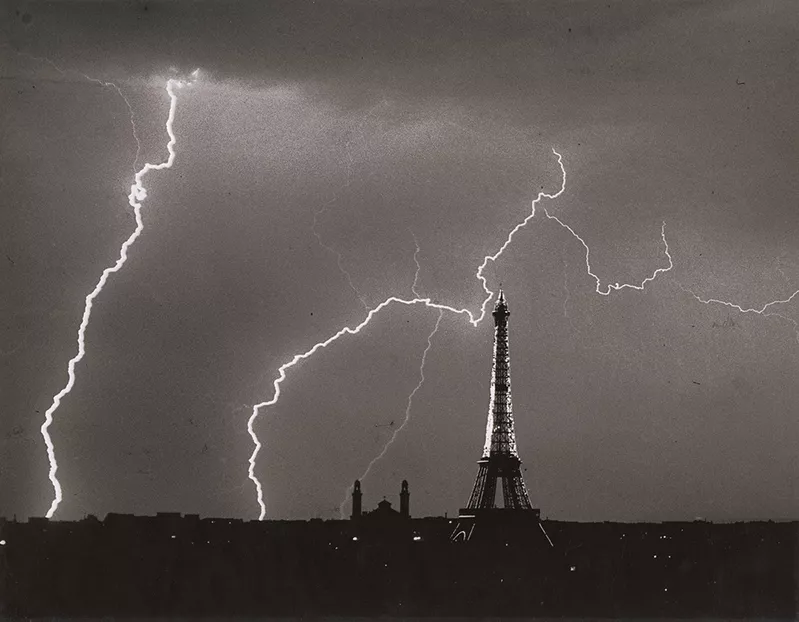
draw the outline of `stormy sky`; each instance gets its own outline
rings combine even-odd
[[[53,395],[64,386],[86,297],[136,225],[126,197],[136,168],[166,159],[167,80],[201,68],[199,80],[177,93],[175,166],[146,176],[145,230],[96,301],[74,389],[56,412],[52,432],[65,497],[55,517],[172,511],[254,518],[259,512],[246,464],[253,447],[245,426],[253,404],[269,399],[279,365],[346,326],[355,326],[388,295],[413,296],[415,238],[419,245],[419,292],[438,301],[477,312],[484,296],[474,271],[528,213],[538,191],[556,192],[562,180],[552,147],[563,155],[567,190],[542,206],[573,228],[589,244],[592,270],[607,283],[639,283],[667,263],[660,234],[662,221],[675,266],[640,290],[597,295],[579,240],[540,212],[485,272],[492,290],[502,281],[510,306],[511,365],[518,445],[532,502],[550,519],[583,520],[799,518],[798,300],[770,307],[771,317],[699,302],[688,292],[758,308],[799,290],[798,12],[791,1],[668,2],[447,2],[333,2],[6,2],[0,47],[0,515],[43,516],[53,497],[40,427]],[[381,311],[361,333],[341,339],[290,370],[278,405],[264,410],[254,426],[264,446],[256,466],[270,518],[335,518],[347,488],[381,450],[403,418],[438,311],[394,305]],[[363,483],[365,509],[386,497],[396,503],[402,478],[409,481],[413,515],[453,514],[468,501],[483,443],[491,366],[491,318],[474,328],[461,316],[445,314],[427,357],[424,384],[415,395],[410,421]],[[141,147],[138,160],[127,107],[119,94],[80,75],[115,82],[130,102]]]

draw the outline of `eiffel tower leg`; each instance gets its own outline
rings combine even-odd
[[[482,507],[481,502],[485,495],[488,467],[487,463],[480,461],[479,464],[478,472],[473,489],[467,507],[471,509]]]
[[[513,485],[512,478],[505,473],[502,478],[503,499],[504,507],[507,508],[516,508],[515,502]]]
[[[482,509],[491,509],[495,507],[496,487],[498,476],[497,471],[495,466],[490,463],[488,464],[486,470],[486,481],[483,494],[478,507]]]
[[[530,501],[529,497],[524,481],[520,474],[519,477],[516,481],[517,488],[518,492],[517,492],[520,502],[520,507],[523,507],[525,509],[532,509],[532,505]]]
[[[516,509],[531,509],[531,504],[521,474],[517,468],[510,476],[508,482],[511,493],[512,507]]]

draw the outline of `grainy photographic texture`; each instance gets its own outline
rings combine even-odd
[[[777,564],[783,591],[769,601],[759,586],[740,615],[792,615],[750,604],[795,600],[799,501],[799,212],[797,208],[799,11],[791,1],[323,2],[134,1],[5,2],[0,29],[0,511],[7,529],[42,529],[41,538],[62,538],[51,530],[119,515],[240,519],[256,540],[260,521],[350,520],[355,479],[364,513],[410,489],[413,517],[450,517],[416,536],[449,542],[460,515],[506,483],[505,506],[540,510],[533,523],[543,551],[579,548],[574,523],[691,523],[695,546],[741,553],[729,567],[762,569]],[[512,430],[502,429],[503,461],[475,464],[505,415],[486,421],[498,394],[491,354],[500,286],[508,300],[513,383]],[[446,608],[342,609],[321,601],[310,613],[447,613]],[[788,551],[786,559],[750,547],[760,536],[742,523],[767,520],[762,546]],[[113,608],[62,611],[56,599],[36,615],[115,614]],[[742,535],[727,539],[699,520],[738,524]],[[259,607],[209,606],[208,612],[259,614]],[[155,605],[129,613],[187,613],[186,608]],[[553,563],[570,577],[578,563],[561,556]],[[504,611],[559,615],[558,607],[533,611],[528,604]],[[620,539],[591,531],[591,546]],[[322,522],[341,537],[352,523]],[[691,615],[729,614],[711,605]],[[647,574],[625,556],[624,568]],[[290,605],[266,613],[301,613]],[[14,542],[0,533],[7,556]],[[639,614],[633,606],[610,615]]]

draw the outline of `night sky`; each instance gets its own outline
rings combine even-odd
[[[65,497],[55,518],[165,511],[257,518],[258,508],[246,464],[254,446],[245,426],[253,404],[270,399],[279,366],[345,326],[355,326],[388,295],[412,297],[417,239],[420,294],[477,313],[484,295],[474,271],[528,214],[535,195],[561,188],[556,148],[568,173],[565,193],[539,204],[583,236],[602,286],[640,282],[668,264],[660,234],[663,221],[674,267],[639,290],[597,295],[580,241],[540,211],[485,274],[493,291],[502,282],[510,306],[511,367],[518,446],[531,499],[545,517],[566,520],[627,520],[799,518],[798,300],[770,307],[771,317],[698,301],[691,293],[758,309],[799,289],[798,15],[795,2],[403,2],[292,2],[161,2],[5,3],[0,46],[0,515],[43,516],[53,497],[40,425],[53,396],[64,386],[86,297],[136,225],[126,197],[136,169],[166,159],[167,80],[201,69],[197,82],[177,91],[175,166],[146,175],[145,228],[122,271],[113,275],[95,303],[75,387],[56,412],[52,432]],[[382,310],[360,334],[343,338],[289,370],[278,405],[263,410],[254,427],[264,446],[256,463],[270,518],[335,518],[346,491],[400,426],[438,310],[394,305]],[[462,316],[445,313],[427,356],[424,383],[414,396],[409,422],[363,483],[366,510],[385,497],[397,505],[401,479],[409,480],[413,515],[453,514],[468,501],[482,447],[488,403],[493,329],[490,316],[475,329]],[[138,160],[127,107],[119,94],[80,75],[113,81],[130,101],[141,146]]]

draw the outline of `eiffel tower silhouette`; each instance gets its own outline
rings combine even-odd
[[[515,517],[531,518],[537,521],[540,514],[538,509],[533,508],[521,473],[521,461],[517,452],[511,397],[508,320],[510,314],[504,294],[501,288],[493,312],[495,327],[494,347],[489,409],[487,422],[485,443],[482,456],[478,463],[478,472],[467,507],[460,510],[458,525],[452,535],[453,539],[469,540],[475,521],[481,518]],[[496,507],[496,490],[499,479],[502,485],[504,507]]]

